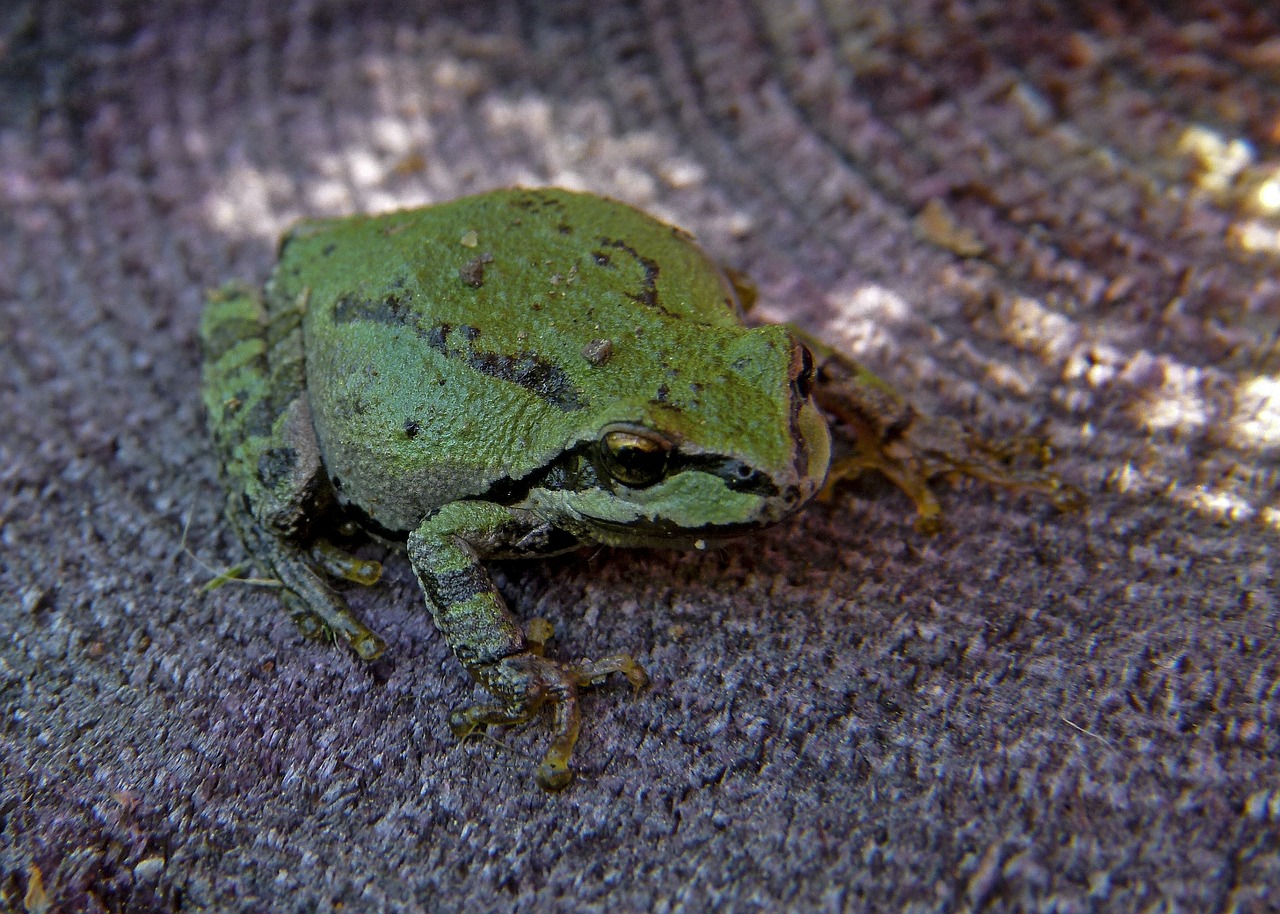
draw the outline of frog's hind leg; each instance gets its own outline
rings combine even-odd
[[[832,429],[836,437],[850,443],[850,453],[832,462],[827,482],[818,498],[825,501],[838,481],[856,478],[867,471],[879,471],[911,498],[917,508],[917,528],[932,533],[940,527],[942,508],[929,485],[932,478],[942,476],[966,476],[1002,487],[1044,493],[1062,510],[1073,510],[1084,502],[1080,492],[1040,466],[1017,466],[1015,459],[1023,456],[1048,457],[1047,449],[1018,443],[1003,445],[991,442],[969,432],[961,423],[947,416],[931,416],[915,409],[880,379],[841,352],[793,326],[790,331],[811,349],[816,363],[814,398],[822,410],[837,420]]]
[[[268,566],[281,585],[280,598],[305,637],[320,638],[329,633],[343,640],[364,660],[374,660],[385,651],[385,641],[360,621],[351,610],[344,599],[329,586],[302,551],[264,528],[248,514],[240,500],[233,496],[229,501],[227,512],[246,547],[257,559]],[[363,561],[347,556],[353,563]],[[364,561],[363,565],[378,565]]]
[[[322,464],[305,393],[304,354],[300,318],[305,303],[283,301],[234,284],[211,294],[202,320],[201,333],[205,356],[204,399],[230,497],[226,512],[247,551],[279,579],[282,599],[304,633],[315,637],[329,632],[347,642],[365,660],[382,654],[385,642],[357,620],[341,596],[330,587],[320,572],[372,585],[380,576],[380,564],[346,554],[321,536],[324,520],[331,518],[334,494]]]

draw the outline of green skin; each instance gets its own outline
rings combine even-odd
[[[282,600],[306,634],[334,633],[366,660],[381,655],[385,642],[357,619],[327,580],[331,575],[373,584],[380,569],[334,548],[327,538],[355,524],[387,540],[403,542],[434,619],[454,654],[497,703],[454,712],[450,725],[460,737],[486,725],[522,723],[550,704],[555,722],[552,743],[536,774],[539,785],[555,791],[571,781],[569,762],[578,730],[577,690],[618,671],[640,689],[648,680],[642,667],[625,654],[570,665],[542,656],[540,644],[528,641],[483,566],[487,559],[549,555],[593,543],[617,546],[692,545],[764,527],[787,517],[817,494],[828,474],[832,445],[824,412],[855,432],[854,456],[831,468],[838,477],[878,468],[914,496],[926,520],[927,476],[945,469],[1046,489],[1048,477],[1012,478],[994,462],[985,474],[968,442],[945,436],[938,455],[901,451],[902,430],[919,427],[916,414],[849,361],[807,339],[820,353],[818,404],[812,356],[796,331],[776,326],[746,328],[740,301],[748,287],[722,270],[683,232],[613,200],[564,190],[501,190],[409,212],[299,223],[282,241],[278,267],[262,293],[232,285],[211,296],[200,327],[205,349],[203,394],[228,493],[227,515],[251,555],[279,580]]]

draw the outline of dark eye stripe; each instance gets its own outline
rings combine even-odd
[[[683,456],[674,454],[670,467],[673,473],[686,467],[720,477],[731,490],[768,497],[777,496],[780,490],[768,475],[735,458],[721,457],[705,455]]]

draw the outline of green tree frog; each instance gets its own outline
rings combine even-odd
[[[648,681],[643,667],[626,653],[571,664],[550,658],[523,632],[485,568],[489,559],[553,555],[582,545],[691,546],[749,532],[785,519],[823,490],[824,481],[878,468],[912,496],[927,527],[940,511],[926,481],[935,474],[958,472],[1045,490],[1067,503],[1071,491],[1045,472],[1012,470],[1005,452],[967,434],[956,423],[922,416],[849,359],[784,326],[745,326],[751,286],[704,254],[689,234],[617,201],[559,189],[510,189],[386,215],[303,221],[285,235],[273,275],[261,291],[233,284],[210,295],[200,327],[205,353],[203,395],[227,493],[226,515],[251,556],[271,572],[283,603],[306,635],[336,635],[367,661],[383,654],[385,642],[354,615],[332,582],[335,577],[372,585],[381,565],[354,556],[344,542],[355,529],[404,546],[432,617],[455,656],[494,701],[452,713],[449,726],[460,737],[486,726],[522,723],[548,707],[553,718],[551,744],[535,774],[538,785],[556,791],[571,781],[570,759],[579,731],[578,690],[619,672],[639,690]],[[834,464],[828,418],[845,443]]]

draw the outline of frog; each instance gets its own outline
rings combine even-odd
[[[300,221],[281,238],[275,268],[261,289],[235,282],[209,293],[199,327],[204,352],[202,394],[226,496],[225,518],[305,636],[343,641],[364,662],[382,657],[387,643],[351,610],[339,582],[373,586],[382,568],[352,545],[361,535],[404,550],[439,635],[491,700],[450,712],[448,726],[458,738],[551,713],[551,737],[534,776],[539,787],[557,792],[573,780],[572,757],[581,727],[580,691],[619,674],[638,692],[650,682],[644,666],[627,652],[570,662],[549,657],[533,622],[522,628],[491,575],[491,561],[556,555],[584,547],[705,547],[782,522],[813,501],[828,498],[836,481],[878,470],[914,500],[922,528],[935,528],[942,512],[930,480],[956,473],[1043,491],[1065,504],[1072,491],[1044,469],[1015,466],[1008,449],[971,434],[956,421],[924,415],[845,353],[793,326],[748,322],[756,291],[745,275],[719,263],[686,231],[609,197],[555,188],[506,188],[415,209]]]

